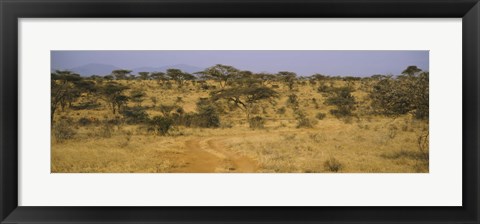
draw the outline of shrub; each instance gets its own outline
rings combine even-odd
[[[200,127],[209,128],[215,128],[220,126],[220,119],[219,114],[217,108],[211,102],[202,100],[198,102],[197,103],[197,107],[198,113],[196,116],[196,120],[195,125]]]
[[[179,107],[174,111],[178,114],[181,115],[185,113],[185,109],[184,111],[183,107]]]
[[[352,113],[355,108],[355,98],[352,94],[351,95],[352,91],[350,88],[346,87],[342,87],[340,88],[336,88],[333,95],[326,99],[325,103],[328,105],[332,105],[336,106],[336,109],[334,109],[330,110],[330,113],[338,118],[340,117],[344,117],[352,115]]]
[[[389,116],[395,116],[410,113],[417,119],[428,119],[429,115],[429,72],[421,72],[421,70],[411,71],[408,69],[403,72],[403,74],[395,78],[388,76],[382,77],[376,81],[369,93],[369,96],[371,100],[371,105],[375,112],[381,114]],[[417,66],[409,66],[413,68]]]
[[[295,113],[296,119],[298,123],[297,124],[297,128],[312,128],[317,122],[307,117],[305,113],[301,111],[297,110]]]
[[[256,117],[250,118],[249,123],[249,127],[253,129],[263,129],[264,127],[265,122],[264,118],[263,118],[259,116],[254,116]]]
[[[157,134],[162,135],[166,135],[171,128],[173,124],[173,120],[172,119],[160,116],[155,116],[150,120],[150,124],[155,131],[157,131]]]
[[[146,111],[143,107],[137,106],[133,107],[128,107],[123,110],[122,113],[124,117],[126,122],[129,124],[136,124],[146,122],[148,119],[148,115]]]
[[[71,122],[65,119],[62,119],[55,123],[53,130],[56,141],[61,142],[65,141],[66,140],[71,139],[76,135],[76,131],[72,128]]]
[[[319,120],[323,120],[326,116],[326,114],[321,112],[317,113],[315,117]]]
[[[134,102],[136,102],[139,106],[142,103],[146,95],[146,93],[142,90],[136,89],[138,90],[132,90],[130,93],[130,99]]]
[[[93,121],[91,119],[84,117],[83,117],[79,119],[78,122],[80,125],[85,126],[92,124]]]
[[[327,140],[327,137],[324,135],[317,133],[311,133],[308,135],[310,139],[317,143],[323,142],[323,141]]]
[[[319,109],[320,107],[316,99],[317,98],[312,98],[312,102],[314,105],[315,109]]]
[[[162,114],[166,117],[168,117],[170,114],[176,107],[175,105],[169,105],[161,104],[160,106],[159,104],[159,109]]]
[[[333,88],[328,86],[324,83],[321,83],[319,87],[317,89],[318,92],[321,93],[328,93],[334,90],[333,89]]]
[[[336,158],[332,157],[330,158],[324,162],[324,165],[325,169],[331,172],[339,172],[343,167],[343,166]]]
[[[95,109],[100,108],[101,104],[94,101],[88,101],[86,102],[82,102],[75,105],[70,106],[71,109],[76,110],[91,110]]]
[[[299,104],[298,100],[298,96],[294,94],[292,94],[288,96],[287,103],[286,102],[287,106],[288,106],[292,108],[298,108]]]

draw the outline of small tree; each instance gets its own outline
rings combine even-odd
[[[417,66],[410,66],[402,72],[404,73],[396,78],[392,78],[391,76],[376,76],[371,90],[369,93],[372,107],[377,113],[389,116],[396,116],[409,113],[413,114],[416,119],[426,119],[429,115],[429,72],[422,72]]]
[[[153,80],[157,80],[158,83],[161,84],[159,83],[165,84],[169,80],[165,73],[161,72],[152,72],[150,76]]]
[[[216,107],[210,101],[206,100],[201,100],[197,102],[197,104],[198,118],[196,124],[201,127],[210,128],[215,128],[220,126],[220,119],[218,111]]]
[[[150,78],[150,73],[148,72],[138,72],[139,76],[140,79],[143,80],[149,80]]]
[[[224,99],[234,103],[234,105],[243,110],[246,116],[247,123],[250,119],[250,116],[255,105],[261,101],[272,100],[278,96],[277,92],[267,87],[246,87],[244,88],[235,88],[227,89],[215,92],[212,93],[212,100],[217,101],[215,100]]]
[[[102,78],[105,80],[110,81],[114,79],[114,76],[112,75],[107,75]]]
[[[268,73],[258,73],[254,76],[261,82],[259,83],[263,86],[266,86],[274,82],[276,79],[275,75]]]
[[[145,108],[139,106],[135,106],[133,107],[125,107],[122,113],[127,123],[132,124],[142,123],[148,121],[148,114],[145,109]]]
[[[282,72],[278,72],[277,75],[279,78],[281,80],[288,86],[289,90],[293,90],[294,85],[296,80],[296,73],[292,72],[284,71],[280,71]]]
[[[374,84],[372,89],[369,95],[371,102],[372,107],[377,113],[389,116],[393,116],[400,115],[408,113],[411,109],[410,98],[410,93],[406,91],[405,92],[406,88],[402,88],[399,81],[390,77],[383,77]]]
[[[113,69],[112,74],[115,78],[115,79],[120,80],[126,80],[129,76],[132,71],[131,70],[127,70],[122,69],[118,70],[114,70]]]
[[[149,122],[153,129],[160,135],[166,135],[173,125],[173,121],[172,119],[160,116],[155,116]]]
[[[249,71],[240,71],[226,83],[227,85],[229,84],[233,86],[241,87],[256,86],[260,85],[260,79],[258,79],[257,75]]]
[[[422,71],[421,69],[414,65],[410,65],[412,66],[408,66],[403,72],[402,70],[402,74],[410,76],[413,76]]]
[[[187,80],[194,80],[195,78],[196,77],[188,73],[182,72],[181,70],[177,69],[168,69],[166,75],[176,82],[178,87],[182,87]]]
[[[138,90],[132,90],[130,93],[130,98],[133,102],[137,103],[137,106],[140,106],[146,96],[146,93],[142,90]]]
[[[51,121],[53,124],[55,113],[59,106],[63,109],[68,105],[69,105],[76,99],[80,96],[82,90],[87,91],[86,88],[80,88],[84,83],[81,81],[85,81],[77,74],[73,73],[70,71],[61,71],[57,70],[56,72],[51,74]]]
[[[117,110],[121,110],[121,107],[126,105],[126,102],[127,104],[129,98],[123,94],[126,89],[128,89],[128,87],[127,87],[115,82],[110,82],[103,86],[100,90],[102,97],[109,106],[112,111],[113,114],[116,114]]]
[[[219,64],[216,65],[208,68],[201,72],[197,72],[196,74],[200,74],[201,75],[205,78],[207,79],[211,79],[217,81],[222,89],[224,89],[228,83],[230,81],[234,80],[237,75],[238,75],[239,71],[239,70],[231,66]]]

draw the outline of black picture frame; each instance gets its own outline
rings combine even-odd
[[[122,0],[114,1],[102,0],[98,1],[88,0],[0,0],[1,23],[0,28],[1,45],[0,66],[1,70],[0,81],[1,85],[0,98],[0,143],[1,147],[0,182],[0,213],[1,223],[479,223],[479,169],[480,159],[478,151],[479,135],[479,121],[478,117],[480,89],[479,81],[480,27],[480,5],[477,0],[283,0],[221,0]],[[459,207],[30,207],[18,206],[18,79],[17,75],[18,55],[18,18],[74,18],[76,17],[100,18],[165,17],[200,17],[225,18],[229,17],[282,18],[305,17],[368,18],[462,18],[463,34],[463,113],[463,206]]]

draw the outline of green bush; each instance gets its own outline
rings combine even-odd
[[[198,114],[196,114],[194,125],[199,126],[197,127],[211,128],[215,128],[220,126],[220,119],[217,107],[210,102],[208,101],[200,100],[202,101],[197,102],[197,108]]]
[[[150,121],[150,125],[156,132],[157,130],[157,134],[162,135],[166,135],[173,125],[173,121],[172,119],[160,116],[154,116]]]
[[[317,89],[318,92],[321,93],[329,93],[333,91],[333,88],[329,86],[328,87],[325,83],[321,83],[319,87]]]
[[[90,119],[85,117],[83,117],[79,119],[78,122],[80,125],[85,126],[92,124],[94,122]]]
[[[126,122],[129,124],[135,124],[147,122],[149,117],[146,111],[143,107],[137,106],[133,107],[128,107],[123,110],[122,113],[124,117]]]
[[[344,117],[352,115],[352,113],[355,108],[356,102],[355,103],[355,98],[352,94],[352,89],[347,87],[339,87],[341,88],[336,88],[333,95],[326,99],[325,103],[328,105],[332,105],[336,106],[336,109],[334,109],[330,110],[330,113],[338,118],[340,117]]]
[[[403,74],[395,78],[388,76],[379,77],[373,85],[369,95],[372,107],[376,113],[391,116],[395,116],[410,113],[417,119],[428,119],[429,115],[429,72],[423,72],[414,66],[410,66],[409,68],[414,67],[418,70],[411,71],[408,69],[403,72]]]
[[[291,94],[290,96],[289,94],[286,105],[292,108],[297,108],[299,107],[298,96],[295,94]]]

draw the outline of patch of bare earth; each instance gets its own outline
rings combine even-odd
[[[247,156],[237,154],[226,149],[224,144],[221,142],[225,139],[211,138],[194,138],[185,142],[185,150],[183,154],[179,159],[183,161],[185,165],[171,171],[174,173],[210,173],[214,172],[221,173],[233,172],[244,173],[251,173],[256,172],[258,166],[256,162]]]

